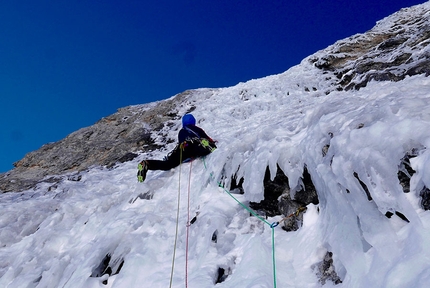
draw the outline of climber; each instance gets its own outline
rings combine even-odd
[[[215,141],[208,136],[204,131],[204,130],[195,125],[196,121],[192,114],[185,114],[182,119],[183,128],[179,131],[178,138],[179,144],[166,156],[164,160],[144,160],[139,163],[137,176],[139,182],[143,182],[146,177],[147,170],[169,170],[176,167],[182,163],[187,162],[196,158],[208,155],[216,149]]]

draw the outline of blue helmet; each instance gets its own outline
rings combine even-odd
[[[191,114],[185,114],[182,119],[182,123],[183,127],[194,125],[195,125],[196,121],[193,115]]]

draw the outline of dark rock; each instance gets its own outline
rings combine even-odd
[[[330,146],[328,143],[326,146],[325,144],[323,148],[322,149],[322,154],[324,158],[327,154]]]
[[[360,185],[363,189],[366,195],[367,195],[368,201],[372,201],[373,200],[371,196],[370,192],[367,186],[359,177],[358,173],[354,172],[353,175],[358,181]]]
[[[318,264],[314,265],[314,269],[316,269],[316,273],[319,278],[319,282],[323,285],[325,285],[327,281],[331,281],[336,285],[342,283],[341,279],[340,278],[337,274],[335,268],[333,264],[333,257],[332,259],[333,253],[328,251],[327,252],[324,257],[323,261],[319,262]]]
[[[112,259],[112,255],[110,254],[106,254],[97,267],[93,269],[92,273],[91,273],[90,277],[100,277],[106,274],[110,275],[108,276],[116,275],[120,272],[122,268],[124,263],[124,259],[122,258]],[[107,285],[107,279],[105,284],[104,282],[103,284]]]
[[[221,283],[225,281],[227,277],[231,274],[231,269],[229,268],[226,269],[221,267],[218,267],[217,273],[215,281],[215,284]]]
[[[392,50],[395,48],[396,48],[408,40],[405,38],[390,38],[380,44],[377,48],[377,49],[382,50]]]
[[[400,185],[402,186],[404,194],[405,193],[409,193],[410,191],[410,179],[415,173],[415,171],[411,168],[410,159],[416,157],[418,154],[418,149],[412,149],[411,151],[407,152],[403,158],[402,158],[400,163],[398,166],[398,173],[397,173]]]
[[[425,149],[425,147],[417,147],[419,148],[414,148],[407,152],[403,158],[402,158],[398,167],[398,176],[399,182],[402,187],[404,193],[410,193],[410,179],[416,172],[411,166],[410,159],[418,156],[421,151]],[[419,193],[421,199],[420,203],[422,208],[425,210],[430,210],[430,190],[425,186],[423,186]],[[403,216],[398,215],[399,217],[408,222],[410,221],[402,214]]]
[[[265,176],[263,181],[264,185],[264,199],[258,203],[254,202],[250,202],[250,207],[253,209],[258,211],[266,216],[272,217],[280,214],[278,206],[278,198],[287,190],[289,190],[288,185],[288,179],[281,169],[280,170],[279,165],[274,180],[270,180],[270,171],[268,167],[266,169]]]
[[[424,186],[420,192],[419,195],[420,195],[422,199],[421,200],[421,205],[424,210],[430,210],[430,189]]]
[[[302,189],[295,194],[294,199],[300,203],[304,206],[306,206],[311,203],[315,205],[319,204],[319,201],[316,189],[312,181],[311,176],[308,171],[306,167],[304,167],[304,170],[302,178],[303,186],[302,184]]]
[[[410,223],[408,222],[410,222],[404,214],[399,212],[400,211],[395,211],[395,214],[400,218],[406,222]]]
[[[428,59],[425,60],[420,62],[413,65],[405,72],[406,75],[411,76],[422,74],[425,74],[426,77],[430,76],[430,60]]]
[[[197,220],[197,218],[198,214],[191,219],[189,224],[191,225],[195,223]]]
[[[218,230],[215,230],[212,235],[211,241],[214,243],[217,243],[218,235]]]
[[[408,222],[410,222],[405,215],[397,211],[395,211],[395,215],[396,215],[400,218],[406,222],[410,223]],[[385,215],[387,218],[391,218],[394,214],[392,212],[388,211],[385,214]]]
[[[425,52],[417,59],[412,59],[411,54],[407,51],[424,51],[430,43],[430,25],[426,22],[427,17],[423,14],[428,11],[422,9],[416,17],[406,18],[400,23],[393,23],[391,28],[381,31],[377,26],[373,29],[363,34],[356,35],[344,40],[339,41],[330,49],[326,49],[326,53],[319,56],[313,56],[308,59],[317,68],[332,75],[331,79],[338,79],[338,82],[332,82],[338,91],[355,89],[358,90],[367,86],[368,81],[402,81],[406,76],[421,75],[430,76],[430,54]],[[374,61],[374,59],[395,59],[391,61]]]
[[[240,181],[237,181],[237,176],[236,174],[231,178],[230,191],[236,191],[236,194],[244,194],[243,185],[244,179],[243,177],[238,180]]]
[[[130,152],[127,153],[123,156],[118,159],[119,164],[120,163],[122,163],[126,162],[131,161],[137,157],[138,155],[138,154]]]
[[[313,183],[310,174],[305,166],[303,174],[301,189],[295,193],[294,198],[291,198],[290,191],[289,189],[280,197],[278,206],[280,211],[283,215],[288,216],[283,222],[283,229],[288,232],[298,230],[301,226],[303,222],[303,213],[298,213],[301,208],[305,207],[311,203],[317,205],[319,201],[316,189]]]
[[[74,175],[69,175],[71,176],[67,177],[67,180],[71,181],[75,181],[78,182],[82,179],[82,175],[76,174]]]
[[[303,213],[297,213],[299,209],[304,207],[311,203],[315,204],[315,205],[319,203],[318,196],[315,187],[312,182],[310,175],[305,166],[302,181],[301,190],[296,193],[293,200],[290,195],[290,188],[288,182],[288,178],[278,165],[277,173],[273,180],[270,180],[270,169],[267,167],[264,179],[264,199],[260,202],[250,202],[250,207],[255,210],[261,215],[271,217],[282,214],[286,216],[290,216],[283,221],[284,224],[283,229],[287,231],[294,231],[298,230],[303,219]]]

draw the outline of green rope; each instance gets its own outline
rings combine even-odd
[[[275,251],[275,227],[271,227],[272,231],[272,260],[273,274],[274,288],[276,288],[277,285],[276,280],[277,279],[276,272],[276,268]]]
[[[236,198],[224,187],[220,181],[217,182],[219,187],[223,188],[223,190],[239,204],[245,209],[260,220],[265,223],[271,226],[271,224],[259,215],[253,210],[242,203]]]
[[[272,231],[271,236],[272,234],[272,258],[273,276],[274,286],[272,287],[276,288],[277,287],[276,276],[276,269],[275,248],[275,227],[280,223],[276,222],[271,224],[259,215],[253,210],[241,202],[228,191],[220,181],[217,181],[218,186],[222,188],[223,188],[224,192],[225,192],[239,204],[245,209],[260,220],[270,226],[270,227]],[[202,157],[205,169],[207,170],[206,162],[204,157]],[[211,180],[215,180],[213,174],[214,173],[210,173]]]
[[[182,165],[179,165],[179,177],[178,196],[177,212],[176,221],[176,230],[175,235],[174,248],[172,262],[171,274],[170,279],[170,283],[169,287],[172,287],[173,278],[175,261],[176,250],[177,244],[178,233],[179,219],[180,201],[180,197],[181,177],[181,167]],[[182,163],[182,149],[180,146],[180,164]]]

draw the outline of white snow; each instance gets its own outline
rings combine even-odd
[[[174,247],[177,206],[180,194],[178,236],[172,287],[273,287],[276,280],[277,287],[321,287],[315,267],[328,251],[333,252],[334,268],[343,282],[337,285],[328,280],[323,287],[427,287],[430,280],[430,212],[421,209],[419,193],[424,186],[430,187],[430,91],[430,78],[422,76],[409,77],[400,82],[373,82],[359,91],[323,93],[329,86],[319,72],[305,61],[284,73],[220,89],[201,89],[192,93],[178,112],[184,113],[191,103],[197,107],[193,113],[201,127],[218,142],[218,149],[204,160],[197,160],[168,171],[149,171],[145,183],[137,183],[137,163],[146,157],[162,159],[168,151],[158,151],[141,155],[133,161],[121,164],[111,170],[97,167],[84,172],[80,181],[71,178],[50,189],[48,183],[40,184],[37,189],[18,193],[0,193],[0,287],[169,287]],[[298,192],[305,164],[317,189],[320,205],[308,205],[301,228],[294,232],[285,232],[280,226],[273,228],[251,215],[219,186],[218,181],[229,187],[232,174],[244,178],[245,195],[231,194],[244,204],[263,199],[263,177],[268,165],[273,178],[278,164],[288,178],[293,193]],[[400,160],[411,148],[420,148],[420,154],[410,161],[415,172],[411,179],[411,192],[404,193],[397,177]],[[94,272],[107,254],[111,255],[110,265],[115,271],[124,260],[119,274],[95,277]],[[186,270],[187,196],[189,195],[191,219],[198,213],[196,222],[189,227],[188,269]],[[394,215],[389,219],[385,216],[386,211],[399,211],[409,219],[409,224]],[[224,268],[228,276],[222,283],[215,284],[219,267]],[[373,200],[369,201],[354,172],[368,188]],[[179,119],[176,127],[167,133],[171,139],[175,139],[180,125]],[[283,214],[266,220],[271,223],[281,220]],[[324,145],[331,145],[325,157],[322,152]],[[315,87],[316,91],[305,92],[304,86]],[[272,266],[272,249],[274,249],[276,266]],[[216,244],[212,239],[214,232],[217,236]]]

